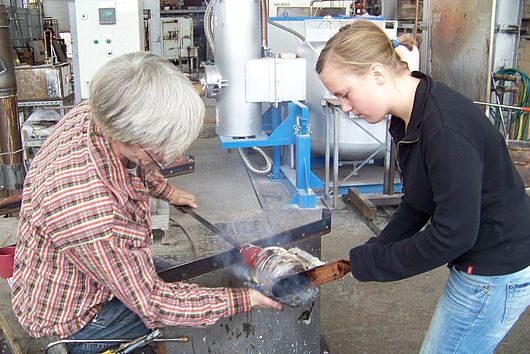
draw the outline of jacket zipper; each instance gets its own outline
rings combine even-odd
[[[419,137],[413,140],[407,141],[405,141],[403,140],[398,142],[396,145],[396,150],[397,148],[396,155],[397,155],[396,158],[397,166],[400,173],[400,179],[402,183],[402,187],[403,185],[403,172],[401,168],[400,161],[399,148],[401,144],[411,144],[416,143],[419,141]]]

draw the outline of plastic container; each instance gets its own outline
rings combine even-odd
[[[13,276],[13,269],[15,250],[15,246],[0,247],[0,278],[7,279]]]

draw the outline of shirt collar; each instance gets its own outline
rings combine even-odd
[[[89,130],[88,148],[90,156],[94,163],[95,168],[102,181],[104,182],[116,197],[120,205],[124,205],[127,199],[146,199],[149,195],[148,191],[140,177],[134,176],[128,173],[125,167],[120,161],[118,156],[112,149],[108,140],[100,132],[92,117],[89,122]]]

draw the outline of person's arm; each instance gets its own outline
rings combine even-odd
[[[150,174],[146,174],[145,179],[151,196],[155,198],[164,200],[171,204],[176,205],[187,205],[194,208],[198,207],[196,197],[192,194],[178,189],[173,186],[162,176],[158,176]]]
[[[258,293],[253,293],[247,288],[204,288],[197,285],[179,282],[167,283],[161,280],[157,275],[154,268],[149,247],[141,231],[136,232],[130,228],[123,229],[125,225],[116,224],[106,228],[106,236],[95,241],[83,243],[67,248],[64,253],[69,260],[92,280],[107,288],[121,301],[141,318],[148,327],[156,327],[162,325],[185,326],[200,326],[213,324],[222,317],[231,316],[238,313],[249,311],[252,306],[271,307],[281,309],[281,305]],[[124,236],[125,231],[128,235]]]
[[[405,239],[417,233],[426,223],[429,220],[430,216],[422,212],[411,207],[403,196],[399,205],[388,224],[384,228],[377,237],[373,237],[368,240],[367,243],[377,242],[383,244],[387,244]]]
[[[424,140],[425,147],[425,160],[434,197],[435,210],[430,223],[425,229],[408,238],[388,243],[372,242],[354,248],[349,252],[353,277],[361,281],[391,281],[405,278],[431,270],[456,258],[474,245],[479,230],[480,218],[482,178],[482,166],[479,154],[469,141],[457,132],[449,129],[440,129]]]

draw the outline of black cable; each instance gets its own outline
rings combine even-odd
[[[183,227],[182,225],[181,225],[173,219],[171,218],[168,219],[173,223],[169,226],[179,227],[182,231],[188,240],[191,246],[192,254],[194,258],[197,257],[197,252],[195,244],[188,233],[187,232]]]

